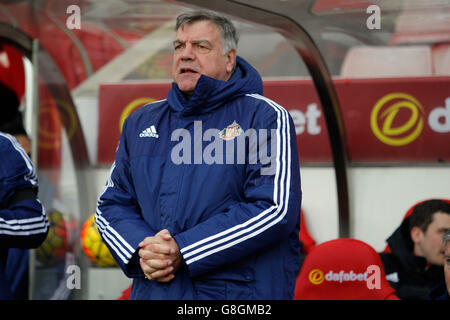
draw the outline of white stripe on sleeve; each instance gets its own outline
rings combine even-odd
[[[273,200],[275,204],[254,217],[241,224],[235,226],[185,247],[181,251],[188,265],[205,257],[228,248],[257,235],[274,225],[284,218],[287,211],[289,198],[291,172],[290,171],[291,164],[290,133],[290,127],[288,115],[286,110],[274,102],[262,96],[254,94],[249,96],[266,101],[277,113],[277,129],[276,133],[277,145],[276,170],[274,180],[274,187]],[[228,237],[217,240],[208,244],[204,244],[218,238],[230,234]],[[278,192],[278,187],[280,191],[280,199],[277,198]],[[186,252],[197,247],[199,248],[190,252]],[[224,242],[224,246],[216,247]],[[206,253],[198,254],[206,250]],[[248,227],[251,223],[256,223]],[[288,163],[286,165],[286,158]],[[209,248],[217,247],[214,249]],[[242,230],[235,232],[240,229]],[[193,257],[190,259],[186,258]]]

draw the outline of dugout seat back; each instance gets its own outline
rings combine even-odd
[[[433,72],[432,59],[430,47],[425,45],[417,45],[405,47],[378,47],[364,46],[352,47],[347,53],[341,68],[341,77],[348,78],[379,78],[402,77],[415,77],[432,76]]]
[[[398,300],[394,290],[387,281],[381,260],[377,252],[369,245],[359,240],[348,238],[342,238],[325,242],[316,246],[306,257],[297,280],[295,294],[295,300]]]
[[[435,45],[431,46],[432,52],[434,75],[439,76],[450,76],[450,43],[440,43]]]
[[[315,239],[311,236],[307,227],[304,210],[302,209],[301,208],[300,223],[300,227],[299,238],[302,243],[302,252],[306,255],[315,247],[316,243]]]

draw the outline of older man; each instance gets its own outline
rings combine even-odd
[[[208,12],[198,11],[180,15],[176,23],[176,37],[174,41],[173,75],[174,81],[166,99],[146,105],[134,113],[126,120],[110,176],[98,202],[96,222],[104,240],[127,276],[134,278],[130,299],[292,299],[299,266],[300,249],[298,237],[300,222],[301,191],[295,131],[292,120],[285,109],[262,95],[262,81],[257,71],[241,58],[236,56],[237,38],[234,26],[228,19]]]

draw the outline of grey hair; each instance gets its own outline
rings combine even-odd
[[[219,29],[221,34],[222,40],[222,52],[224,55],[233,49],[237,50],[238,43],[239,39],[235,28],[232,22],[228,19],[226,17],[220,16],[212,12],[200,10],[190,12],[181,14],[177,17],[176,22],[175,31],[182,27],[186,24],[192,23],[200,21],[209,21],[215,24]]]
[[[446,247],[446,246],[450,241],[450,227],[449,230],[448,228],[444,234],[443,239],[444,243],[444,247]]]

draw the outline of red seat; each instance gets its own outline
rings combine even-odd
[[[302,243],[302,253],[307,254],[315,247],[316,243],[315,239],[312,237],[308,230],[305,219],[303,209],[301,209],[301,214],[300,219],[301,219],[300,223],[300,227],[299,238]]]
[[[129,300],[130,298],[131,291],[132,285],[129,286],[129,287],[122,291],[122,295],[118,298],[116,299],[119,300]]]
[[[346,238],[328,241],[318,245],[307,255],[296,282],[295,296],[295,300],[400,300],[395,294],[394,290],[387,282],[381,260],[377,252],[369,245],[359,240]]]

